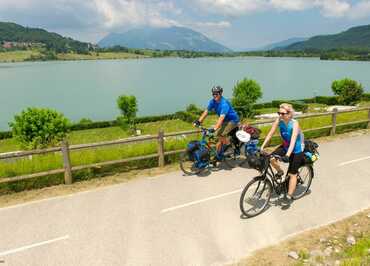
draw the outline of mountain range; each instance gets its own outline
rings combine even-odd
[[[9,22],[0,22],[0,42],[22,42],[37,43],[41,43],[45,44],[48,49],[52,49],[58,52],[65,52],[72,51],[80,53],[88,51],[91,44],[74,40],[71,38],[67,38],[60,35],[56,33],[52,33],[47,31],[43,29],[36,28],[24,27],[15,23]]]
[[[111,33],[97,43],[101,47],[123,46],[125,47],[139,49],[166,50],[182,50],[204,52],[217,52],[219,53],[232,52],[232,50],[210,39],[204,35],[188,28],[173,26],[175,27],[161,28],[143,28],[133,29],[123,33]]]
[[[319,50],[342,49],[363,49],[370,50],[370,25],[361,26],[353,27],[343,32],[336,34],[315,36],[305,41],[292,44],[283,49],[285,50],[301,50],[314,49]]]

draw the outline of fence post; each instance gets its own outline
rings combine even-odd
[[[332,136],[336,134],[336,130],[337,118],[338,109],[336,108],[333,109],[332,118],[332,127],[330,135],[332,135]]]
[[[63,139],[61,148],[63,156],[63,160],[65,172],[64,176],[65,182],[66,185],[72,184],[72,175],[70,159],[69,148],[68,141],[65,139]]]
[[[165,162],[164,153],[164,134],[163,130],[160,130],[158,134],[158,166],[160,167],[164,167]]]
[[[368,123],[367,128],[370,129],[370,107],[368,110]]]

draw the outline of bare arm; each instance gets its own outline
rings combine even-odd
[[[214,127],[215,130],[219,129],[221,127],[225,117],[225,115],[221,115],[218,120],[215,126]]]
[[[297,121],[295,121],[293,127],[292,137],[291,138],[289,147],[287,152],[286,155],[287,156],[289,157],[293,151],[294,149],[298,134],[299,130],[299,125]]]
[[[199,122],[202,123],[205,118],[206,118],[208,114],[208,110],[205,110],[202,114],[199,119]]]
[[[261,149],[262,151],[267,144],[268,144],[275,132],[278,126],[279,122],[279,118],[277,118],[274,122],[270,130],[263,143],[261,147]]]

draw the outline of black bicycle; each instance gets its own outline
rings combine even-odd
[[[270,160],[271,158],[275,158],[281,161],[281,157],[277,155],[267,154],[261,153],[259,159],[261,162],[262,168],[261,175],[254,177],[246,186],[243,190],[240,199],[240,209],[244,216],[250,218],[258,215],[265,211],[274,193],[277,199],[282,195],[287,196],[290,177],[286,174],[285,178],[277,178],[275,173],[271,165]],[[308,192],[311,185],[314,174],[312,163],[306,163],[300,167],[298,171],[297,184],[293,197],[295,200],[303,197]]]

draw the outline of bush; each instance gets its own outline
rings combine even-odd
[[[268,103],[263,103],[255,104],[253,105],[254,109],[255,109],[271,108],[272,106],[272,102],[266,102]]]
[[[15,115],[14,122],[8,123],[12,129],[13,136],[20,142],[23,147],[31,149],[47,147],[60,141],[66,136],[69,126],[69,121],[62,114],[50,109],[44,108],[29,108],[18,115]]]
[[[302,101],[283,100],[282,100],[276,100],[272,101],[272,107],[279,108],[280,104],[285,103],[287,103],[292,104],[293,108],[297,111],[303,112],[303,113],[307,112],[308,108],[308,104],[307,104]]]
[[[362,100],[366,101],[370,101],[370,93],[364,93],[362,96]]]
[[[235,109],[241,116],[246,117],[253,117],[254,113],[254,105],[257,100],[262,97],[262,90],[260,86],[256,81],[246,78],[236,84],[233,89],[233,94],[232,103]]]
[[[340,102],[338,102],[338,97],[336,96],[316,96],[315,99],[315,103],[317,103],[329,105],[336,105]]]
[[[118,126],[117,121],[95,121],[97,122],[85,123],[80,123],[74,124],[69,127],[70,130],[74,131],[79,130],[83,130],[101,128],[105,128],[114,126]]]
[[[186,113],[187,112],[199,115],[205,110],[203,110],[194,104],[189,104],[186,109]]]
[[[91,119],[87,118],[82,118],[79,122],[79,124],[84,125],[92,124],[93,122]]]
[[[12,132],[10,131],[3,131],[5,132],[0,132],[0,140],[3,139],[13,138],[12,137]]]
[[[151,116],[139,117],[135,119],[136,123],[142,123],[155,122],[159,121],[170,120],[177,119],[175,114],[167,114],[165,115]]]
[[[347,105],[352,105],[358,103],[361,99],[364,92],[362,85],[356,81],[346,78],[341,80],[337,80],[332,83],[332,90],[334,94],[340,96],[338,97],[339,103]]]
[[[123,117],[118,117],[117,120],[118,124],[124,129],[126,129],[129,127],[133,129],[135,129],[135,122],[136,114],[138,110],[136,96],[132,96],[120,95],[117,100],[117,104],[121,112],[122,116]]]
[[[187,122],[191,123],[198,119],[198,116],[192,113],[183,111],[178,111],[180,112],[176,112],[175,115],[176,118],[184,121]]]

